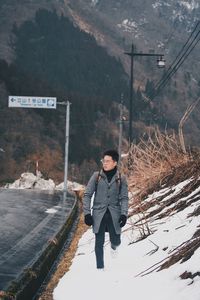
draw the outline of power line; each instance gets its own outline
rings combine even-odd
[[[200,22],[199,20],[198,22],[194,29],[190,35],[187,41],[186,42],[183,46],[181,50],[172,63],[167,70],[166,75],[165,73],[164,77],[166,77],[168,75],[167,72],[168,72],[172,69],[174,64],[176,64],[177,59],[179,59],[179,57],[184,55],[185,54],[181,55],[183,54],[182,53],[190,41],[190,40],[192,37],[192,36],[195,32]],[[164,79],[165,78],[160,78],[162,79],[157,83],[155,87],[159,86],[160,84]],[[193,42],[195,38],[194,38],[188,47],[190,47],[190,46]],[[198,31],[198,33],[197,36],[199,33]]]
[[[194,29],[190,35],[186,42],[183,46],[181,50],[172,63],[167,70],[167,71],[164,75],[159,82],[156,83],[155,87],[156,91],[150,96],[151,99],[155,98],[162,88],[164,88],[170,79],[177,71],[189,55],[196,45],[199,42],[200,38],[198,38],[200,31],[192,38],[192,37],[197,29],[200,23],[200,21],[198,21]],[[195,39],[196,40],[198,41],[195,42]],[[194,41],[195,43],[193,46]]]
[[[173,26],[170,32],[169,33],[167,39],[166,37],[165,47],[166,49],[166,45],[168,45],[172,38],[175,31],[176,24],[178,20],[178,18],[174,21]]]
[[[176,61],[182,53],[192,37],[192,36],[196,30],[199,24],[199,22],[198,22],[195,27],[193,31],[191,33],[186,42],[183,46],[182,48],[172,63],[168,68],[165,75],[164,74],[164,78],[169,70],[170,72],[170,69],[172,69],[172,67],[176,62]],[[161,78],[161,80],[154,86],[157,87],[163,80],[163,78]]]
[[[171,78],[178,70],[183,63],[189,55],[199,41],[200,39],[200,37],[196,42],[192,47],[193,48],[188,48],[186,52],[181,57],[176,64],[166,76],[165,74],[165,78],[161,82],[156,88],[156,91],[154,95],[154,97],[159,93],[161,89],[163,89]],[[198,35],[200,33],[199,31]]]

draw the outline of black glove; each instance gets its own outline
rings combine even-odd
[[[86,225],[91,226],[93,223],[93,216],[92,218],[91,214],[87,214],[86,216],[85,214],[84,220]]]
[[[121,215],[119,219],[120,227],[122,227],[126,224],[127,218],[125,215]]]

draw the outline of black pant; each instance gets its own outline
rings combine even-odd
[[[105,240],[105,234],[106,230],[108,230],[110,239],[111,245],[114,246],[113,248],[120,245],[121,241],[120,236],[120,234],[116,234],[112,219],[111,215],[109,210],[107,210],[102,219],[98,233],[95,234],[95,248],[96,260],[97,268],[104,268],[104,257],[103,248]]]

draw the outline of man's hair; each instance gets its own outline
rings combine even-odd
[[[107,155],[112,157],[113,160],[117,162],[119,161],[119,155],[117,151],[115,150],[107,150],[103,153],[103,157]]]

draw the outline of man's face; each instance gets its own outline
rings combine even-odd
[[[117,164],[117,162],[113,160],[111,156],[105,155],[103,158],[102,162],[103,166],[103,168],[105,171],[109,171],[113,169],[114,169]]]

